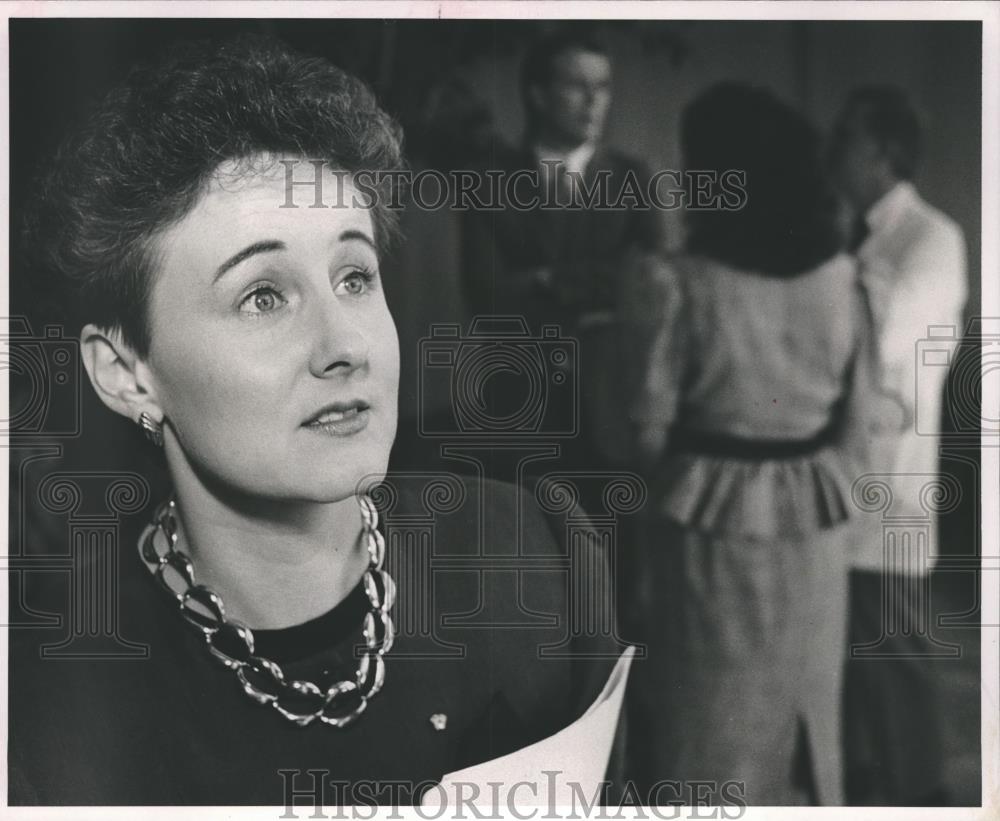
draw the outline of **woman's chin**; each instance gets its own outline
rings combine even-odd
[[[168,447],[168,463],[172,479],[178,489],[200,486],[220,498],[241,499],[240,505],[251,503],[254,498],[263,502],[321,504],[337,502],[361,493],[369,492],[384,479],[388,468],[391,440],[383,431],[371,431],[376,435],[332,441],[322,435],[308,447],[298,438],[268,449],[267,453],[243,454],[246,458],[234,461],[230,456],[237,448],[219,448],[207,453]]]
[[[223,477],[215,478],[210,489],[202,482],[197,483],[211,495],[238,508],[255,509],[259,512],[274,507],[333,504],[370,492],[386,477],[388,460],[371,460],[370,463],[351,466],[324,464],[310,471],[300,464],[294,471],[274,472],[267,475],[232,477],[230,481]]]
[[[374,488],[384,480],[387,472],[387,459],[378,460],[374,459],[349,471],[343,471],[334,476],[327,474],[316,478],[315,493],[322,501],[337,501],[350,496],[361,495],[371,493]]]

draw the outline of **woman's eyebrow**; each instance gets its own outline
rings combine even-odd
[[[372,251],[377,251],[374,241],[368,234],[362,231],[353,229],[351,230],[346,230],[339,235],[339,241],[343,242],[350,240],[361,240],[371,247]]]
[[[214,275],[213,282],[216,281],[228,271],[248,258],[256,254],[286,249],[285,243],[277,240],[267,240],[254,243],[238,252],[221,264]]]

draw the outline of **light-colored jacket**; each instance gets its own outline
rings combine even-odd
[[[888,557],[893,570],[908,573],[928,572],[937,551],[934,495],[949,492],[941,483],[938,468],[942,398],[949,365],[961,334],[962,315],[968,294],[965,240],[957,223],[924,201],[910,182],[900,182],[881,198],[865,215],[870,233],[857,252],[862,277],[867,285],[878,336],[884,389],[899,399],[906,411],[904,426],[886,452],[886,464],[873,466],[871,484],[884,499],[872,507],[866,532],[853,559],[857,568],[882,570]],[[909,550],[886,553],[884,546],[904,537],[912,544]]]

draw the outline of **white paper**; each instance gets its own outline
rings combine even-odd
[[[425,807],[455,806],[462,803],[493,807],[578,805],[583,801],[592,802],[604,779],[621,710],[629,671],[635,648],[630,646],[620,657],[600,694],[581,717],[554,735],[502,757],[445,775],[438,787],[427,790],[421,803]]]

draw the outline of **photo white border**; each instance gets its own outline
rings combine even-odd
[[[1000,4],[985,2],[908,2],[861,0],[856,2],[747,0],[743,2],[685,2],[582,0],[547,0],[527,3],[522,0],[369,0],[218,0],[214,2],[127,0],[38,2],[0,2],[4,15],[0,49],[0,190],[3,207],[0,241],[9,250],[9,18],[137,18],[350,18],[535,19],[820,20],[864,21],[881,20],[980,20],[983,24],[982,241],[982,316],[1000,318],[1000,244],[997,229],[1000,224]],[[740,817],[754,821],[758,819],[846,818],[855,821],[898,819],[949,821],[1000,818],[1000,667],[997,660],[1000,631],[1000,447],[982,448],[982,506],[981,640],[982,648],[982,808],[751,807]],[[135,808],[6,808],[7,675],[0,676],[0,698],[4,702],[0,736],[5,764],[0,776],[0,805],[6,818],[135,819]],[[171,807],[143,807],[140,812],[149,821],[180,818],[235,819],[251,818],[275,821],[282,816],[283,808]],[[1000,372],[983,379],[983,408],[1000,409]],[[357,818],[424,818],[415,809],[381,810],[371,816],[361,807]],[[9,480],[6,467],[0,475],[0,491],[4,512],[0,533],[7,541]],[[9,316],[9,257],[5,254],[0,317]],[[726,818],[704,807],[692,815],[689,807],[679,818]],[[0,612],[9,620],[8,583],[0,583]],[[8,373],[4,370],[0,415],[9,412]],[[608,815],[612,818],[657,818],[646,809]],[[6,671],[7,629],[0,630],[0,669]],[[314,817],[309,807],[299,807],[297,818]],[[325,809],[326,817],[336,817],[336,810]]]

